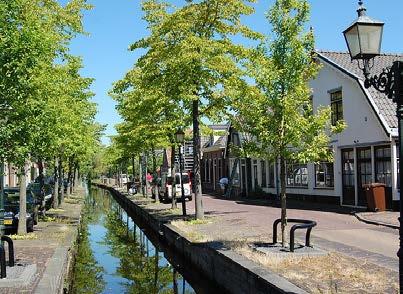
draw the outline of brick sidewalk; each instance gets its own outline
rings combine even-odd
[[[55,212],[51,216],[62,220],[54,222],[46,222],[40,221],[34,228],[34,233],[37,239],[27,240],[13,240],[16,263],[27,264],[25,265],[35,264],[37,269],[36,273],[28,286],[20,287],[3,287],[0,279],[0,293],[35,293],[37,286],[43,284],[43,278],[48,266],[54,258],[55,252],[62,247],[70,248],[75,240],[77,230],[77,226],[80,215],[81,208],[81,204],[69,203],[64,203],[61,207],[62,211]],[[50,275],[53,283],[46,285],[46,292],[40,291],[40,293],[55,293],[61,289],[55,289],[64,287],[63,275],[56,277],[56,271],[52,271]],[[56,270],[60,273],[64,273],[68,255],[59,258],[57,262],[59,269]],[[45,275],[49,278],[49,274]]]
[[[340,208],[339,212],[335,207],[326,207],[326,211],[315,210],[311,207],[304,204],[298,210],[297,204],[292,203],[287,211],[289,218],[297,218],[310,219],[316,221],[317,225],[312,232],[314,245],[324,248],[328,248],[359,259],[364,257],[369,261],[397,272],[398,266],[398,259],[396,255],[398,248],[398,230],[363,223],[354,216],[354,212],[349,213],[349,209]],[[209,195],[203,195],[203,203],[206,217],[219,217],[219,224],[214,222],[201,226],[202,233],[224,241],[244,238],[270,241],[272,237],[272,225],[275,219],[280,218],[280,208],[272,206],[265,200],[229,200]],[[194,213],[194,202],[187,202],[187,209],[189,213]],[[296,236],[304,237],[300,234]]]

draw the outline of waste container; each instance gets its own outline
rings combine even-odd
[[[367,184],[363,185],[364,190],[365,190],[367,202],[367,207],[369,211],[383,211],[386,209],[385,200],[385,184],[381,183],[369,183],[371,184]]]

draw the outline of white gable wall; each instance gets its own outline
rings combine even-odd
[[[372,109],[365,95],[356,80],[326,64],[324,64],[317,78],[310,83],[314,92],[313,97],[314,109],[316,109],[321,105],[330,106],[330,91],[341,88],[343,99],[343,117],[347,124],[347,128],[342,133],[337,135],[332,138],[335,146],[343,146],[358,145],[370,142],[390,141],[378,118]]]
[[[333,136],[331,142],[334,152],[335,159],[334,164],[334,188],[319,188],[315,187],[315,170],[313,164],[308,164],[308,187],[293,188],[287,188],[287,193],[296,194],[337,197],[341,200],[342,194],[342,174],[341,149],[346,148],[356,148],[365,146],[384,145],[390,144],[390,139],[377,115],[374,111],[361,87],[355,79],[332,66],[324,62],[323,65],[316,79],[311,81],[310,85],[313,90],[313,104],[314,110],[321,106],[330,106],[330,93],[335,91],[341,89],[343,102],[343,117],[347,125],[346,129],[341,133]],[[275,195],[278,191],[276,187],[262,189]],[[392,147],[392,168],[397,169],[393,163],[395,153]],[[261,171],[259,167],[259,183],[261,185]],[[393,198],[396,199],[396,189],[393,189]],[[355,160],[355,169],[357,172],[357,160]],[[394,174],[394,184],[396,177]],[[371,151],[374,152],[373,146]]]

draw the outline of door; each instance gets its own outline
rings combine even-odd
[[[342,205],[355,205],[355,179],[354,158],[354,149],[343,149],[342,152]]]
[[[391,156],[391,150],[390,146],[380,146],[375,148],[375,181],[378,183],[384,183],[386,187],[385,187],[386,209],[393,209],[392,192],[392,179]]]
[[[357,206],[367,206],[367,203],[365,191],[363,188],[363,185],[368,184],[372,182],[372,176],[371,147],[367,147],[363,148],[357,148],[357,173],[358,179],[357,177],[358,183],[358,201]]]

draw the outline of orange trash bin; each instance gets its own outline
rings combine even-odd
[[[365,190],[367,202],[367,206],[368,210],[373,211],[385,211],[386,209],[385,192],[385,184],[381,183],[372,183],[368,184],[362,185]]]

